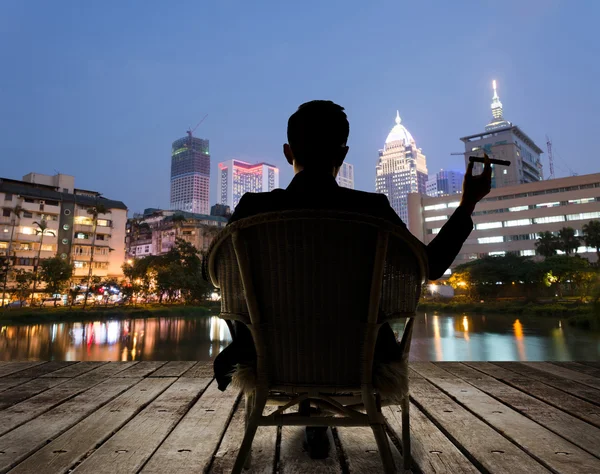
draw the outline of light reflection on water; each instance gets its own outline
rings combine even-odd
[[[25,326],[5,326],[0,328],[0,360],[114,360],[211,360],[232,341],[226,324],[215,316],[193,318],[157,318],[94,322],[51,323]],[[470,361],[493,360],[600,360],[600,334],[593,334],[572,328],[555,318],[533,318],[505,316],[455,315],[433,314],[419,314],[414,327],[411,360],[459,360]],[[392,324],[394,331],[402,333],[403,321]]]

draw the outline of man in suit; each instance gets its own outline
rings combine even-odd
[[[348,151],[349,123],[342,107],[330,101],[313,101],[301,105],[288,121],[288,143],[283,145],[283,152],[288,162],[294,169],[295,176],[286,189],[277,189],[267,193],[245,193],[237,206],[228,223],[262,213],[298,209],[323,209],[355,212],[385,219],[397,225],[406,226],[394,211],[385,195],[365,192],[340,187],[335,180]],[[473,228],[471,215],[477,202],[489,193],[491,185],[491,165],[486,161],[483,173],[478,176],[472,176],[473,164],[470,164],[466,174],[461,204],[426,249],[429,262],[429,279],[440,278],[455,258]],[[256,356],[250,331],[241,323],[227,322],[234,341],[218,355],[214,364],[215,374],[220,390],[225,390],[231,379],[230,375],[237,363],[255,360]],[[380,330],[376,346],[375,357],[380,362],[391,362],[399,350],[394,334],[387,322]],[[309,452],[313,458],[327,457],[329,443],[325,428],[307,428],[306,439]],[[300,410],[310,409],[305,404]]]

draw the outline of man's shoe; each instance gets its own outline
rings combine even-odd
[[[327,431],[328,431],[328,427],[305,427],[305,436],[304,447],[307,451],[312,459],[324,459],[328,457],[330,447],[330,443]]]

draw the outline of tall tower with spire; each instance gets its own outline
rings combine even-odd
[[[491,106],[492,114],[492,119],[485,127],[485,132],[460,138],[465,145],[465,166],[468,166],[469,156],[482,156],[485,151],[490,157],[510,161],[511,167],[492,167],[492,187],[497,188],[539,181],[543,179],[543,175],[540,155],[544,152],[521,129],[504,118],[503,111],[503,106],[498,94],[496,80],[492,81],[493,93]],[[480,173],[483,165],[476,164],[474,170],[475,174]]]
[[[427,173],[426,158],[421,149],[417,147],[414,138],[402,123],[398,110],[394,125],[387,137],[383,149],[379,150],[379,158],[376,170],[376,192],[386,195],[392,207],[404,222],[408,225],[407,195],[411,193],[426,193]]]

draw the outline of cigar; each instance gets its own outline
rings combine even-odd
[[[512,162],[505,160],[501,160],[489,158],[490,163],[493,164],[506,166],[510,166]],[[475,163],[483,163],[485,162],[485,158],[481,157],[469,156],[469,161]]]

